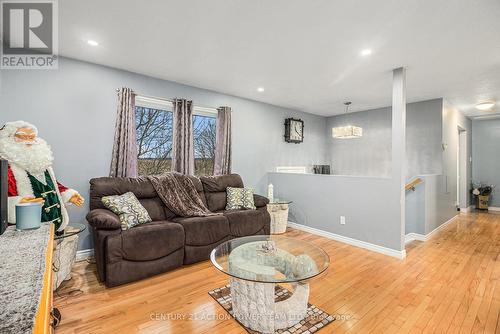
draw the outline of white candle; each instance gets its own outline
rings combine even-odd
[[[273,184],[269,184],[268,187],[268,199],[271,201],[269,202],[273,202]]]

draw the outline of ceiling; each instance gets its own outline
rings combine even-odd
[[[61,55],[251,99],[322,115],[343,113],[343,101],[352,101],[353,112],[391,105],[391,69],[402,66],[407,67],[407,96],[409,102],[441,97],[469,116],[488,113],[475,110],[474,105],[483,100],[500,100],[500,0],[468,0],[300,0],[180,0],[176,1],[154,0],[145,1],[119,0],[59,0],[59,47]],[[371,56],[361,56],[361,51],[368,48],[373,50]],[[99,41],[99,46],[93,47],[87,44],[88,39]],[[489,113],[500,111],[500,103]],[[265,87],[265,92],[258,92],[256,87]]]

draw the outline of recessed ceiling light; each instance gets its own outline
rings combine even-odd
[[[257,90],[259,92],[264,92],[265,91],[264,87],[258,87]]]
[[[370,49],[365,49],[361,51],[361,55],[363,56],[367,56],[372,54],[372,50]]]
[[[87,43],[92,46],[97,46],[100,44],[96,41],[92,40],[88,40]]]
[[[484,111],[491,109],[495,104],[495,102],[489,101],[485,102],[483,102],[476,104],[476,109]]]

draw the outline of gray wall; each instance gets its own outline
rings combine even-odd
[[[294,201],[290,206],[289,220],[296,223],[344,236],[400,251],[401,247],[401,223],[396,210],[398,203],[393,185],[394,181],[389,178],[299,174],[269,173],[269,180],[274,186],[275,197]],[[340,225],[340,215],[346,216],[346,225]]]
[[[441,225],[456,215],[457,211],[454,205],[450,205],[449,200],[449,195],[445,190],[445,181],[446,179],[444,175],[427,175],[421,177],[424,182],[416,186],[415,191],[406,191],[406,209],[405,234],[414,233],[424,235],[428,234]]]
[[[75,60],[60,59],[59,70],[16,70],[0,71],[0,123],[21,119],[37,125],[41,136],[51,144],[55,155],[55,169],[58,177],[62,183],[79,191],[88,200],[88,182],[90,178],[108,175],[114,128],[116,105],[116,87],[127,86],[142,94],[167,98],[182,97],[194,100],[195,104],[215,107],[225,105],[233,107],[233,171],[242,175],[246,185],[255,187],[259,193],[264,193],[267,182],[267,172],[272,171],[279,165],[308,165],[325,163],[325,118],[309,114],[171,82]],[[283,139],[283,124],[286,117],[302,118],[305,122],[304,142],[298,145],[285,143]],[[72,221],[82,223],[88,210],[87,205],[84,209],[73,208],[69,210]],[[81,237],[80,250],[93,246],[87,230]]]
[[[388,177],[391,172],[391,107],[378,109],[330,117],[327,120],[327,151],[328,159],[333,167],[334,175],[359,175]],[[407,158],[407,177],[411,178],[417,175],[428,174],[438,174],[442,172],[441,146],[442,130],[441,121],[443,105],[442,99],[431,100],[407,104],[406,152]],[[363,127],[363,137],[355,139],[349,139],[345,140],[332,138],[330,128],[349,124]]]
[[[405,202],[405,234],[414,233],[421,234],[425,234],[425,219],[426,221],[425,212],[425,183],[417,186],[414,191],[411,190],[406,192]]]
[[[325,138],[327,138],[327,155],[335,175],[350,175],[384,177],[390,177],[391,173],[391,107],[354,113],[327,118],[326,133]],[[363,137],[352,139],[338,139],[332,138],[332,128],[346,125],[355,125],[363,128]]]
[[[442,190],[446,194],[445,199],[447,203],[446,207],[450,215],[456,215],[457,192],[459,191],[457,188],[457,166],[459,138],[458,129],[466,130],[466,153],[468,157],[472,156],[472,121],[457,110],[450,106],[445,101],[443,111],[443,143],[445,147],[443,151],[443,172],[444,180],[442,180],[443,187]],[[472,165],[469,158],[467,164],[465,173],[466,177],[466,184],[470,185],[472,177]],[[466,195],[467,201],[463,206],[464,208],[470,205],[470,199]]]
[[[431,175],[420,176],[424,181],[424,185],[418,185],[416,189],[423,188],[423,193],[418,192],[414,193],[407,192],[406,203],[409,207],[406,213],[407,220],[405,233],[416,233],[427,234],[457,215],[457,193],[460,189],[457,185],[457,167],[459,136],[459,129],[466,132],[465,144],[464,174],[466,178],[462,181],[467,185],[471,183],[473,169],[469,159],[472,154],[473,136],[477,136],[478,129],[473,129],[471,120],[465,117],[461,113],[444,102],[441,113],[442,121],[442,146],[439,151],[442,163],[442,173]],[[470,198],[467,194],[469,190],[468,185],[462,191],[460,198],[461,207],[465,208],[470,205]],[[423,212],[416,212],[417,208],[423,208]],[[474,158],[477,155],[474,142]]]
[[[434,174],[438,174],[442,173],[442,162],[441,164],[442,148],[441,144],[442,136],[442,119],[443,99],[432,100],[408,104],[407,121],[407,141],[406,145],[407,165],[407,178],[409,179],[419,175]]]
[[[499,119],[481,120],[475,120],[472,122],[473,134],[473,180],[476,182],[488,183],[496,186],[492,195],[490,205],[496,207],[500,207],[500,197],[499,193],[500,185],[500,117]]]
[[[424,234],[428,234],[438,227],[458,214],[454,201],[450,201],[450,193],[445,191],[445,187],[446,177],[443,175],[432,175],[424,178],[425,194],[425,225]]]
[[[215,107],[227,104],[233,108],[233,170],[243,176],[246,185],[255,187],[258,193],[265,193],[269,173],[279,166],[323,164],[332,159],[335,173],[362,175],[390,175],[391,125],[389,108],[373,111],[373,117],[366,112],[352,114],[348,117],[360,117],[358,125],[364,126],[364,138],[345,141],[335,147],[337,141],[332,144],[331,128],[346,116],[326,118],[158,79],[75,60],[61,59],[59,71],[0,71],[0,123],[21,119],[37,124],[41,134],[52,146],[56,157],[55,170],[61,182],[78,190],[88,199],[88,182],[90,178],[108,175],[116,107],[116,88],[127,85],[142,94],[163,97],[182,97],[193,99],[195,104]],[[315,227],[399,250],[401,246],[396,235],[401,232],[401,227],[383,223],[384,219],[399,220],[392,211],[385,208],[397,205],[395,198],[380,195],[392,185],[385,178],[345,178],[272,174],[272,182],[279,183],[278,196],[296,198],[295,213],[299,222],[306,221]],[[443,167],[444,179],[441,183],[436,210],[444,214],[439,216],[440,221],[453,214],[455,195],[452,188],[456,183],[453,178],[453,150],[448,150],[442,159],[441,144],[436,150],[436,138],[442,133],[447,142],[453,144],[453,130],[459,125],[471,132],[470,121],[453,110],[443,116],[444,122],[436,119],[434,109],[443,102],[439,99],[408,105],[407,146],[409,162],[416,161],[415,173],[430,174]],[[283,124],[286,117],[302,118],[305,122],[304,144],[286,144],[283,139]],[[88,208],[73,208],[69,209],[72,221],[83,221]],[[81,236],[80,250],[92,247],[91,238],[87,232]],[[371,208],[360,208],[355,204],[358,194]],[[343,213],[348,219],[346,226],[338,226],[338,217]],[[324,182],[328,186],[326,190],[314,191]]]
[[[405,214],[406,220],[405,233],[427,234],[456,215],[457,187],[457,149],[459,140],[458,133],[459,128],[466,131],[466,156],[470,158],[472,150],[472,122],[441,99],[407,104],[406,152],[407,158],[407,180],[420,175],[424,180],[424,185],[417,186],[417,193],[407,192],[406,204],[408,207]],[[391,108],[378,109],[331,117],[327,119],[327,154],[336,175],[365,175],[386,177],[390,175],[391,152]],[[363,126],[363,137],[358,139],[339,140],[331,137],[331,127],[349,124]],[[472,177],[472,167],[468,158],[465,160],[466,169],[464,182],[468,185]],[[470,200],[466,190],[461,195],[462,208],[470,205]]]

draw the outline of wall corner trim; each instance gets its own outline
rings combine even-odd
[[[409,233],[405,235],[405,244],[416,240],[421,241],[426,241],[426,236],[422,234],[416,233]]]
[[[295,229],[304,231],[313,234],[337,241],[357,247],[365,249],[386,255],[400,259],[404,259],[406,256],[406,250],[402,250],[400,251],[381,246],[363,241],[347,237],[329,232],[311,227],[299,224],[293,222],[289,222],[288,226]]]

